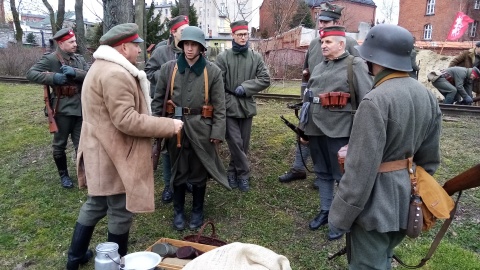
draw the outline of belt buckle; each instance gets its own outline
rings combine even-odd
[[[188,107],[184,107],[183,110],[183,114],[188,115],[191,113],[191,109]]]
[[[312,103],[316,104],[320,104],[320,98],[318,97],[313,97]]]

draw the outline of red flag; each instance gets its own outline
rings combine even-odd
[[[457,12],[457,14],[452,26],[447,37],[447,40],[458,40],[464,33],[468,27],[468,24],[474,22],[474,20],[469,17],[462,12]]]

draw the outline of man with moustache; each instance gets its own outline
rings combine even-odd
[[[103,217],[108,216],[108,232],[107,241],[117,243],[119,256],[127,255],[129,234],[134,213],[142,213],[153,212],[155,208],[153,172],[151,162],[151,137],[170,137],[179,132],[184,124],[179,120],[151,116],[150,106],[149,85],[146,74],[135,66],[138,55],[142,52],[138,44],[144,41],[138,35],[138,26],[132,22],[115,26],[100,38],[100,45],[93,55],[96,60],[85,78],[82,95],[83,109],[83,123],[77,162],[78,186],[89,189],[87,199],[80,209],[68,253],[67,270],[78,269],[79,265],[87,262],[93,255],[88,248],[95,226]]]
[[[82,124],[82,117],[81,94],[82,84],[88,70],[89,66],[81,55],[75,53],[77,49],[76,37],[72,29],[65,28],[58,31],[53,38],[57,44],[57,49],[53,52],[45,55],[34,65],[29,69],[26,75],[27,79],[32,82],[51,86],[53,88],[50,101],[56,123],[58,128],[58,132],[54,133],[52,143],[53,157],[60,177],[62,188],[73,188],[73,182],[69,175],[67,163],[66,148],[69,136],[70,136],[75,148],[75,153],[77,152]]]
[[[367,92],[371,89],[372,79],[362,58],[351,56],[346,49],[345,27],[340,26],[325,27],[320,33],[322,54],[325,60],[315,67],[309,80],[305,94],[300,121],[305,127],[305,134],[309,136],[308,144],[314,165],[315,173],[319,183],[320,212],[309,224],[310,230],[315,230],[328,223],[328,217],[330,206],[332,202],[335,182],[341,180],[341,173],[337,158],[337,153],[339,149],[348,143],[353,119],[354,108],[356,108]],[[350,94],[343,104],[335,101],[335,96]],[[343,234],[338,234],[330,230],[327,239],[332,240],[340,238]]]
[[[311,41],[306,54],[302,74],[302,84],[300,94],[303,99],[303,97],[305,88],[307,84],[311,74],[310,74],[316,66],[324,60],[324,57],[322,53],[320,37],[317,37]],[[310,156],[309,146],[300,144],[296,149],[295,158],[290,170],[278,178],[281,183],[287,183],[295,180],[306,179],[306,172],[303,160],[307,160]],[[340,24],[339,20],[342,14],[344,7],[326,2],[321,4],[321,11],[318,17],[317,26],[318,24],[319,34],[323,28]],[[354,39],[345,35],[346,41],[346,49],[351,55],[358,56],[357,51],[354,46],[359,44]],[[314,184],[315,188],[318,188],[318,178]]]
[[[182,32],[184,28],[188,27],[189,22],[188,17],[181,15],[172,19],[169,23],[171,36],[169,44],[157,47],[155,49],[152,55],[146,64],[145,71],[150,82],[150,94],[153,99],[158,76],[162,65],[171,60],[176,60],[182,52],[182,49],[178,47]],[[162,201],[169,204],[172,200],[173,192],[170,187],[171,169],[171,161],[167,151],[162,151],[161,155],[162,159],[163,171],[164,189],[162,193]],[[158,112],[156,116],[161,116],[163,112]]]
[[[267,88],[270,84],[270,77],[269,72],[260,54],[249,48],[248,38],[249,39],[248,25],[247,21],[242,20],[231,23],[231,27],[233,40],[231,49],[226,50],[218,55],[216,59],[216,64],[222,71],[226,103],[227,117],[227,123],[226,138],[230,152],[230,160],[227,172],[228,181],[231,188],[239,188],[240,191],[247,192],[249,188],[250,168],[248,158],[248,154],[251,132],[253,117],[257,114],[256,107],[256,103],[253,95]]]
[[[185,195],[188,182],[192,185],[192,209],[189,229],[194,230],[202,226],[204,222],[204,204],[207,181],[210,177],[230,189],[227,182],[224,167],[217,150],[218,144],[224,141],[225,131],[225,97],[221,72],[217,66],[205,59],[203,53],[206,49],[205,35],[199,27],[189,26],[183,30],[181,39],[178,45],[184,52],[175,60],[169,61],[161,67],[152,104],[152,111],[155,116],[162,112],[165,97],[168,101],[166,110],[169,117],[181,119],[186,123],[180,136],[166,140],[165,144],[172,161],[172,175],[170,184],[173,189],[173,206],[174,210],[173,229],[180,231],[186,228],[186,217],[184,211]]]

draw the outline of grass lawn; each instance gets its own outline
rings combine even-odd
[[[17,85],[0,83],[0,269],[15,269],[56,269],[64,269],[68,248],[79,209],[86,198],[86,191],[75,188],[70,190],[62,189],[51,154],[51,138],[43,112],[43,88],[38,85]],[[327,229],[323,227],[317,231],[309,231],[308,222],[316,215],[319,204],[318,192],[310,188],[314,177],[311,173],[308,180],[282,184],[276,178],[289,168],[293,158],[295,138],[279,119],[280,114],[295,123],[295,115],[281,102],[258,100],[258,115],[254,119],[250,158],[252,165],[251,191],[247,193],[229,192],[213,181],[209,181],[205,203],[206,219],[214,220],[219,238],[228,242],[243,242],[261,245],[286,256],[295,270],[331,269],[347,269],[346,257],[327,262],[327,256],[339,250],[344,244],[344,240],[328,241],[326,235]],[[422,269],[440,270],[461,269],[480,269],[480,243],[478,239],[480,231],[480,189],[464,191],[456,218],[432,259]],[[442,165],[435,176],[441,183],[480,162],[480,119],[460,118],[454,121],[443,121],[442,150]],[[192,231],[176,232],[171,227],[173,206],[161,204],[160,199],[162,188],[161,171],[156,171],[156,212],[149,214],[137,214],[131,231],[129,252],[143,251],[161,237],[181,239]],[[441,225],[441,220],[433,230],[414,240],[406,239],[395,252],[407,263],[416,264],[426,253],[434,235]],[[97,225],[90,247],[94,249],[98,244],[106,241],[107,231],[105,219]],[[300,82],[294,82],[291,87],[289,94],[298,94]],[[74,163],[69,159],[69,167],[72,177],[76,179]],[[227,162],[228,152],[224,144],[220,152]],[[191,207],[191,196],[187,196],[186,209],[188,214]],[[94,269],[93,260],[81,269]],[[73,149],[70,145],[67,156],[72,156]]]

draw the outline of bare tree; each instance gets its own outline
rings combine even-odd
[[[394,22],[394,18],[398,17],[398,6],[396,1],[388,0],[382,0],[382,6],[380,9],[380,11],[385,18],[386,22],[388,23],[392,23]]]
[[[83,0],[75,0],[75,11],[76,37],[78,48],[79,54],[84,55],[86,51],[86,44],[85,31],[83,15]]]
[[[146,26],[145,5],[145,0],[136,0],[135,3],[135,20],[137,24],[139,27],[138,33],[146,40]],[[144,42],[140,44],[143,53],[138,56],[137,61],[143,65],[138,67],[143,70],[146,57],[146,42]]]
[[[23,31],[21,27],[20,22],[19,14],[16,7],[15,0],[10,0],[10,6],[12,14],[14,24],[16,29],[15,38],[17,42],[17,44],[22,44]]]
[[[4,24],[6,23],[5,16],[4,1],[5,0],[0,0],[0,24]]]
[[[227,4],[227,0],[212,0],[216,9],[217,9],[218,13],[224,15],[225,19],[228,23],[239,20],[245,20],[249,22],[253,19],[253,13],[259,8],[257,7],[249,11],[248,8],[245,4],[245,0],[234,0],[235,3],[229,7]]]
[[[187,16],[189,15],[190,1],[191,0],[179,0],[178,4],[179,8],[179,15],[183,15]]]
[[[103,33],[105,33],[113,27],[119,24],[126,23],[130,23],[134,22],[134,12],[133,1],[129,0],[102,0],[103,4]]]
[[[52,29],[52,35],[56,35],[54,34],[63,27],[63,25],[65,14],[65,0],[58,0],[58,3],[57,16],[55,19],[55,12],[52,7],[48,1],[49,0],[42,0],[43,3],[47,9],[49,14],[50,22]]]
[[[264,4],[270,13],[269,15],[272,19],[272,30],[274,35],[275,34],[281,33],[287,30],[292,17],[296,10],[298,5],[298,1],[294,0],[283,0],[281,1],[265,1]],[[272,33],[268,33],[271,35]]]

